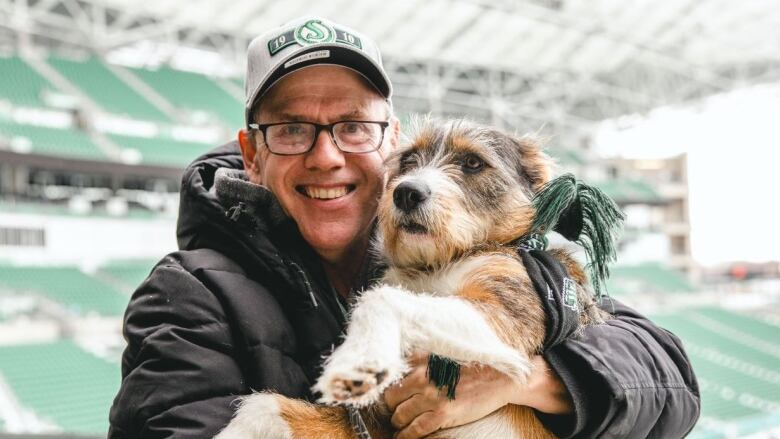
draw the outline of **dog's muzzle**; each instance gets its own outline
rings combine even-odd
[[[393,199],[394,205],[405,213],[409,213],[416,209],[430,197],[431,191],[427,185],[421,182],[412,180],[400,183],[395,189],[393,193]]]

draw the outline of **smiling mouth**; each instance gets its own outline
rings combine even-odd
[[[297,192],[311,199],[326,200],[330,200],[340,198],[355,190],[355,185],[347,185],[327,188],[308,186],[301,185],[295,187]]]
[[[418,223],[414,222],[407,222],[400,225],[401,229],[406,232],[412,234],[425,234],[429,231],[422,225]]]

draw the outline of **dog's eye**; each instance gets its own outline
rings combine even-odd
[[[416,157],[412,151],[409,151],[401,155],[399,162],[400,164],[400,172],[405,172],[407,171],[416,164]]]
[[[485,162],[478,156],[474,154],[468,154],[463,158],[462,165],[463,171],[469,173],[476,173],[482,170],[485,166]]]

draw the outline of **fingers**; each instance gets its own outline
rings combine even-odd
[[[415,394],[406,400],[400,403],[395,409],[391,418],[391,424],[399,431],[414,421],[415,418],[423,413],[431,410],[430,400],[421,394]]]
[[[441,428],[441,422],[440,417],[437,413],[429,411],[424,413],[417,417],[405,428],[396,434],[395,439],[419,439],[437,431]]]
[[[395,435],[395,439],[417,439],[428,435],[442,428],[443,419],[439,391],[429,381],[427,375],[428,353],[416,352],[410,355],[407,360],[411,370],[400,382],[388,388],[384,393],[385,403],[392,412],[391,423],[395,428],[401,430]]]
[[[415,394],[410,392],[410,388],[404,385],[405,379],[389,387],[384,391],[383,398],[389,410],[394,411],[398,406],[400,404]]]
[[[427,369],[427,359],[426,366],[417,365],[413,365],[409,373],[399,382],[387,388],[384,393],[384,400],[390,410],[394,411],[400,404],[416,394],[424,392],[428,384],[428,381],[426,373]]]

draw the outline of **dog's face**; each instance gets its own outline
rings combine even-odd
[[[528,138],[518,139],[496,130],[463,121],[444,123],[422,120],[410,144],[397,151],[387,162],[389,176],[387,189],[380,203],[379,218],[383,251],[397,267],[419,268],[436,266],[450,260],[476,245],[487,242],[507,243],[528,232],[533,218],[531,199],[534,193],[549,180],[549,159],[541,150],[537,143]]]

